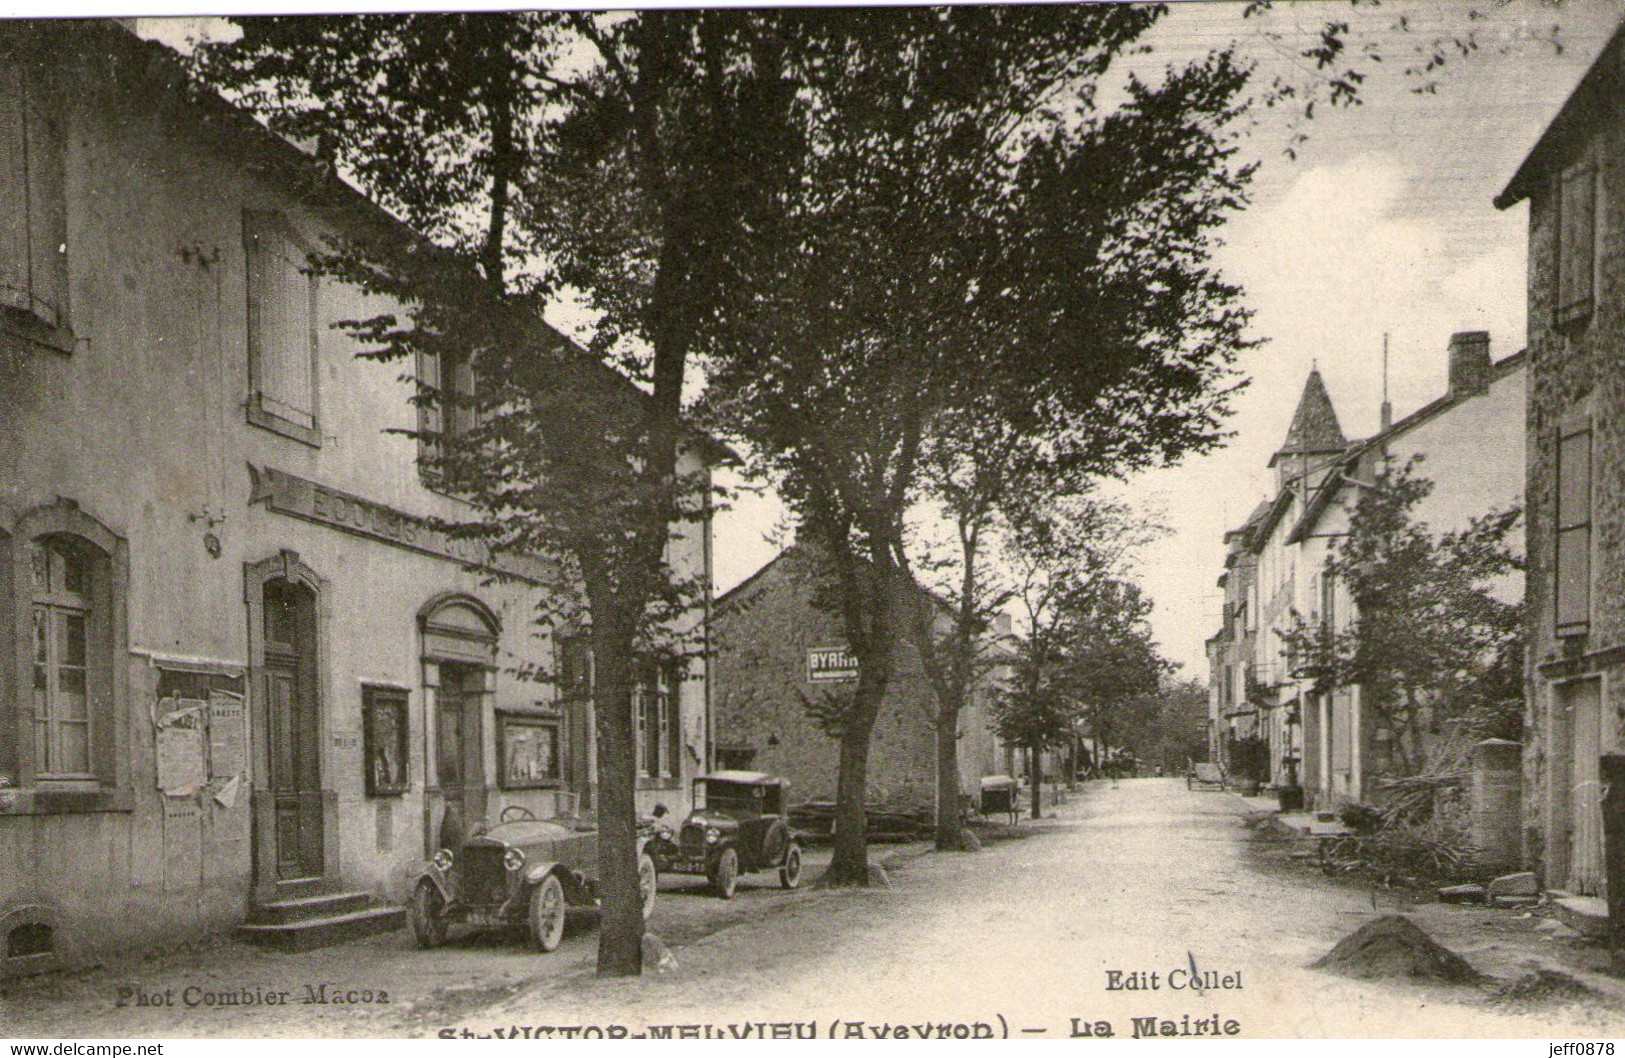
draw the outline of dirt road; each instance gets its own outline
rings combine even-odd
[[[847,893],[710,935],[678,951],[679,972],[635,983],[556,979],[445,1024],[482,1030],[541,1025],[816,1022],[821,1035],[897,1025],[983,1023],[995,1030],[1056,1037],[1106,1022],[1117,1036],[1135,1034],[1135,1019],[1153,1019],[1158,1034],[1234,1030],[1239,1036],[1490,1036],[1618,1035],[1625,1030],[1625,1007],[1614,993],[1607,1002],[1512,1009],[1483,988],[1352,981],[1306,968],[1345,934],[1376,915],[1396,910],[1393,898],[1339,885],[1314,874],[1275,867],[1259,848],[1239,799],[1224,793],[1188,792],[1178,779],[1093,783],[1032,836],[969,855],[917,857],[893,872],[894,887],[883,892]],[[1469,956],[1482,971],[1512,976],[1541,940],[1529,921],[1431,905],[1413,911],[1424,926]],[[1189,988],[1193,962],[1205,989]],[[1587,979],[1617,994],[1617,983]]]

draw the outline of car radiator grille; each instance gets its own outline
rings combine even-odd
[[[705,848],[704,835],[704,828],[696,824],[685,824],[680,834],[680,846],[686,854],[695,854],[701,852]]]
[[[462,877],[464,901],[471,904],[499,904],[507,898],[507,873],[503,861],[505,849],[492,847],[465,849]]]

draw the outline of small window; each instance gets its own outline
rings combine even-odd
[[[0,67],[0,318],[31,335],[46,339],[62,337],[67,325],[66,217],[64,139],[58,118],[49,111],[34,80],[23,67]]]
[[[1595,242],[1597,218],[1595,171],[1588,165],[1571,166],[1561,175],[1559,202],[1559,241],[1557,323],[1566,324],[1587,318],[1592,312],[1595,283]]]
[[[317,414],[317,325],[318,280],[309,263],[309,250],[280,215],[272,213],[248,213],[245,218],[248,277],[248,342],[251,386],[249,417],[253,423],[313,445],[319,445]]]
[[[1588,418],[1580,417],[1564,424],[1559,433],[1557,455],[1557,483],[1555,561],[1555,622],[1557,635],[1585,635],[1589,630],[1591,583],[1592,431]]]

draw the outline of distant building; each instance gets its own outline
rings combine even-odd
[[[1359,686],[1342,687],[1320,696],[1295,671],[1283,638],[1299,618],[1346,630],[1355,616],[1346,588],[1326,571],[1336,542],[1346,534],[1359,492],[1388,458],[1401,466],[1416,454],[1424,457],[1417,473],[1433,482],[1433,492],[1412,512],[1434,532],[1462,529],[1471,518],[1519,503],[1523,492],[1522,455],[1526,356],[1521,353],[1493,362],[1487,332],[1461,332],[1452,337],[1448,354],[1448,392],[1395,423],[1385,404],[1383,428],[1367,440],[1348,442],[1318,369],[1310,372],[1285,441],[1269,463],[1277,472],[1275,493],[1227,536],[1224,625],[1208,644],[1211,673],[1210,709],[1221,749],[1233,738],[1255,735],[1268,740],[1270,784],[1303,786],[1310,801],[1324,807],[1375,798],[1377,782],[1390,771],[1387,748],[1392,735],[1362,709]],[[1510,598],[1522,594],[1521,579],[1497,587]]]
[[[1528,559],[1528,716],[1525,757],[1525,857],[1540,872],[1547,887],[1584,895],[1605,896],[1599,757],[1625,748],[1625,513],[1625,305],[1620,297],[1625,271],[1625,126],[1618,118],[1618,102],[1625,90],[1625,28],[1612,38],[1495,203],[1502,208],[1529,201],[1528,313],[1531,397],[1527,421]]]
[[[713,735],[716,767],[765,770],[791,780],[793,801],[835,797],[838,770],[839,743],[814,722],[807,707],[851,691],[858,673],[838,614],[833,611],[834,586],[827,566],[810,547],[799,545],[789,548],[716,601],[712,621],[716,657],[713,669]],[[911,642],[904,641],[897,648],[896,665],[872,739],[868,767],[869,798],[875,801],[928,807],[934,803],[936,784],[935,695]],[[997,668],[978,683],[960,717],[958,757],[962,792],[976,794],[985,775],[1015,773],[1015,763],[988,727],[989,701],[1001,673]],[[1010,659],[1009,648],[997,642],[988,645],[1002,667]],[[1008,633],[1007,622],[993,634]]]

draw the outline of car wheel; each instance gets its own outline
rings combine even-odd
[[[794,890],[799,886],[802,868],[801,853],[799,845],[792,843],[787,849],[784,862],[779,871],[779,876],[782,887],[787,890]]]
[[[711,872],[710,878],[715,894],[725,900],[732,899],[736,892],[738,876],[738,857],[735,849],[729,848],[723,850]]]
[[[541,952],[551,952],[557,949],[562,940],[566,915],[566,904],[563,886],[556,874],[550,874],[531,892],[530,921],[534,942]]]
[[[643,917],[646,922],[651,916],[655,906],[658,884],[658,874],[651,856],[644,854],[639,856],[639,890]]]
[[[418,946],[427,949],[438,947],[444,944],[447,938],[447,923],[444,917],[445,902],[438,888],[430,880],[419,881],[414,892],[410,912],[413,930]]]

